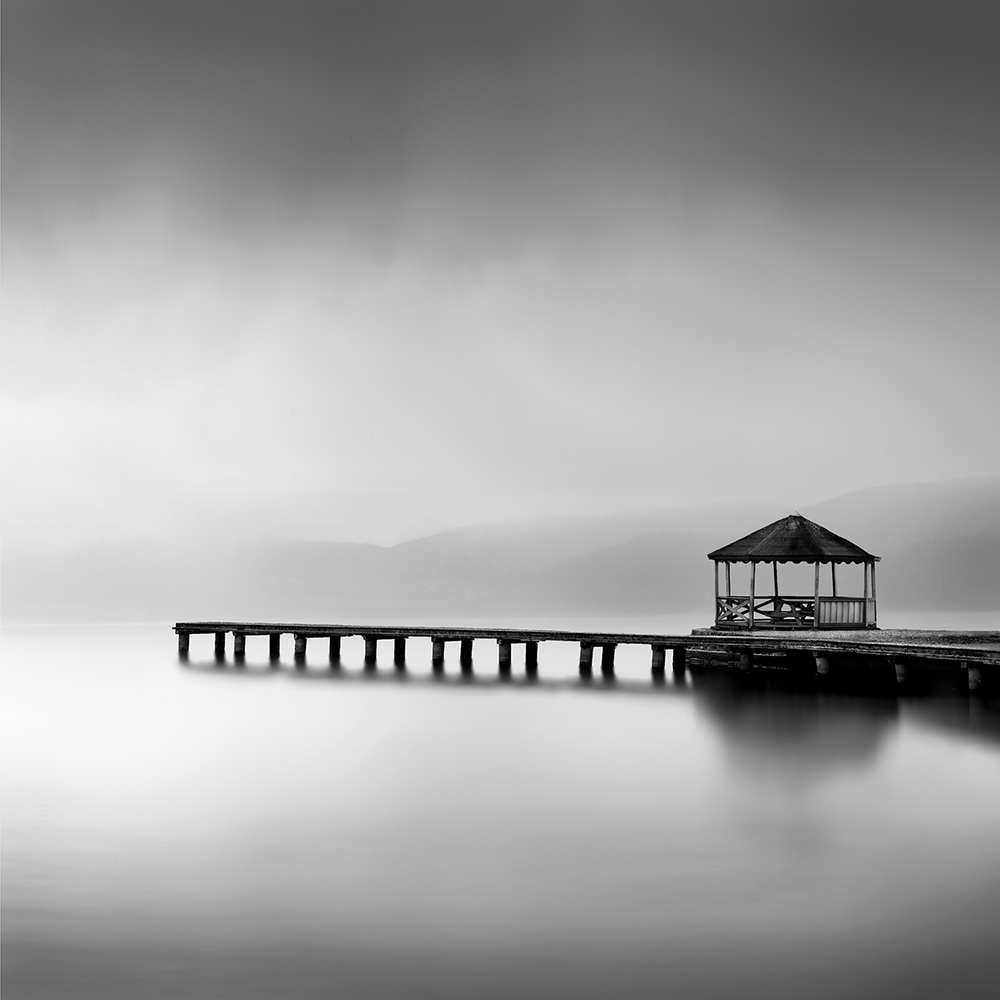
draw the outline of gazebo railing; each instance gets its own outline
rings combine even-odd
[[[862,627],[876,621],[875,600],[870,598],[838,597],[819,597],[818,626]]]
[[[731,595],[717,597],[716,626],[751,628],[751,603],[752,607],[752,626],[756,628],[810,629],[819,627],[842,628],[860,628],[876,622],[875,599],[847,597],[818,597],[818,608],[815,596],[766,596],[756,597]]]
[[[815,600],[813,596],[763,596],[753,598],[753,622],[756,627],[804,628],[815,628]],[[734,595],[718,597],[716,624],[738,627],[749,627],[751,623],[751,597]]]

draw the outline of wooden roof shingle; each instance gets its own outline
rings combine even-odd
[[[801,515],[792,514],[759,529],[708,554],[713,561],[739,562],[783,562],[860,563],[880,559],[850,541]]]

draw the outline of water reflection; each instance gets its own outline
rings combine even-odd
[[[800,780],[843,767],[868,765],[903,717],[931,729],[1000,744],[1000,705],[972,695],[935,691],[901,697],[873,684],[876,693],[869,696],[808,687],[810,682],[786,671],[769,672],[766,678],[734,671],[691,671],[687,675],[649,676],[643,673],[579,676],[564,652],[561,670],[550,676],[470,664],[428,667],[418,656],[402,662],[296,664],[180,659],[179,666],[186,671],[236,679],[279,677],[298,683],[413,685],[488,691],[522,687],[544,692],[579,691],[638,697],[691,697],[701,715],[717,729],[737,768]]]
[[[193,663],[177,670],[170,636],[148,634],[43,637],[4,647],[4,987],[10,996],[283,998],[596,997],[924,998],[989,996],[994,983],[992,948],[1000,887],[995,860],[1000,828],[1000,760],[993,721],[975,721],[957,698],[945,708],[910,699],[857,699],[771,690],[695,673],[689,687],[651,684],[648,657],[621,650],[616,684],[579,681],[576,649],[547,649],[535,681],[515,662],[510,681],[501,678],[493,649],[463,678],[457,656],[437,678],[418,644],[404,674],[387,658],[366,672],[359,645],[345,644],[343,663],[333,671],[323,659],[271,669],[264,646],[242,666],[213,664],[210,643]]]
[[[414,670],[402,665],[382,669],[372,664],[344,669],[343,664],[335,664],[323,669],[298,669],[196,661],[180,661],[180,667],[186,671],[205,675],[222,676],[236,680],[249,677],[262,678],[272,677],[278,668],[283,678],[295,683],[366,685],[374,684],[419,686],[483,691],[528,688],[542,693],[574,691],[650,697],[691,694],[691,689],[683,678],[668,683],[662,678],[642,679],[617,675],[580,677],[575,674],[564,674],[545,678],[536,673],[524,673],[466,666],[452,670]]]
[[[918,724],[945,734],[957,734],[980,741],[994,749],[1000,749],[1000,702],[986,701],[974,696],[960,697],[936,697],[920,699],[909,699],[901,704],[905,716]]]
[[[771,778],[800,782],[822,777],[839,769],[870,767],[899,719],[899,703],[895,700],[810,696],[792,693],[746,690],[737,684],[713,679],[713,683],[700,687],[696,701],[701,714],[715,725],[734,765],[742,770]]]

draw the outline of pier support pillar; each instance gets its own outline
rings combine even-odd
[[[393,641],[393,662],[397,669],[405,668],[406,658],[406,636],[402,637],[395,637]]]
[[[579,676],[583,679],[589,680],[592,676],[593,662],[593,645],[586,642],[581,642],[580,647],[579,670]]]
[[[307,637],[303,635],[295,635],[294,642],[294,661],[296,666],[300,668],[304,667],[306,662],[306,655]]]
[[[187,662],[189,658],[190,640],[190,634],[185,632],[178,633],[178,657],[183,662]]]
[[[269,659],[272,664],[278,663],[280,659],[280,633],[269,634]]]
[[[462,639],[460,643],[460,661],[461,669],[463,674],[469,674],[472,672],[473,658],[473,639]]]
[[[234,662],[242,665],[245,661],[246,635],[238,632],[234,634],[234,646],[233,650]]]
[[[815,671],[818,676],[825,676],[829,674],[830,670],[830,657],[817,655],[814,657],[815,663]]]
[[[979,692],[982,688],[982,671],[979,667],[962,663],[966,671],[968,689],[970,693],[974,693]]]
[[[511,670],[511,644],[509,640],[503,639],[498,639],[498,656],[499,672],[501,676],[505,678],[510,676]]]
[[[894,669],[896,682],[899,687],[905,684],[907,679],[907,669],[905,664],[900,662],[894,662]]]
[[[672,667],[672,671],[675,684],[683,686],[686,682],[687,669],[686,662],[686,648],[681,646],[673,648]]]
[[[432,637],[432,654],[431,658],[433,673],[439,674],[443,673],[444,667],[445,643],[444,639],[439,637]]]
[[[329,641],[329,661],[332,666],[339,664],[341,656],[341,636],[330,636]]]
[[[525,645],[525,666],[526,676],[530,678],[536,678],[538,674],[538,642],[532,641],[528,641]]]
[[[654,646],[651,647],[651,671],[654,682],[662,683],[665,677],[666,648],[662,646]]]
[[[214,650],[216,663],[222,663],[225,659],[225,648],[226,632],[217,632],[215,635]]]
[[[753,655],[752,651],[740,652],[739,665],[739,669],[743,671],[751,671],[753,664]]]
[[[608,643],[602,645],[601,668],[602,677],[607,680],[614,679],[615,673],[614,664],[615,658],[616,644]]]
[[[373,669],[377,659],[377,638],[373,636],[364,636],[365,647],[364,662],[367,669]]]

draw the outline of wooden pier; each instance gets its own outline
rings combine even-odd
[[[539,645],[547,641],[579,644],[578,673],[583,680],[593,677],[596,650],[600,650],[599,667],[604,680],[615,677],[615,652],[619,645],[642,645],[650,648],[650,669],[654,683],[665,680],[668,650],[675,682],[683,683],[690,668],[782,668],[825,678],[841,670],[880,671],[903,686],[914,671],[931,669],[959,671],[969,692],[993,691],[1000,676],[1000,631],[969,632],[921,630],[809,631],[757,633],[737,635],[704,628],[685,635],[617,633],[531,629],[233,622],[182,622],[175,625],[181,661],[189,659],[191,635],[213,635],[215,661],[225,663],[227,636],[232,635],[232,657],[237,666],[244,662],[248,637],[267,637],[270,663],[279,663],[282,635],[293,636],[295,666],[305,668],[308,640],[326,640],[330,668],[339,666],[343,638],[363,637],[365,670],[376,670],[379,642],[391,642],[395,669],[405,671],[407,639],[430,638],[432,671],[439,675],[444,673],[446,645],[458,643],[460,672],[472,673],[474,640],[494,640],[497,645],[497,670],[502,679],[512,676],[512,646],[524,645],[524,675],[534,679],[539,673]]]

